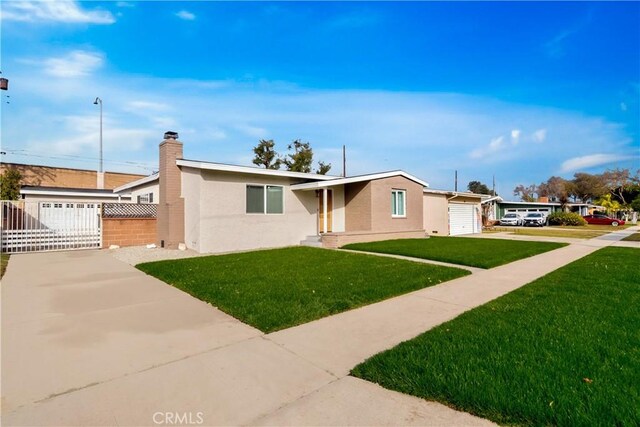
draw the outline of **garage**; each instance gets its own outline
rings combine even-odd
[[[452,236],[477,233],[476,220],[475,205],[471,204],[453,203],[449,203],[449,234]]]

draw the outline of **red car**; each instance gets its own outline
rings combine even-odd
[[[613,226],[624,225],[625,221],[613,218],[607,217],[606,215],[598,214],[588,215],[583,217],[588,224],[605,225],[609,225]]]

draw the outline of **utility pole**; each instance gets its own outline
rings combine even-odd
[[[495,174],[493,174],[493,179],[492,192],[492,196],[495,196],[496,195],[495,190]]]
[[[345,177],[346,177],[346,145],[343,145],[342,156],[342,176]]]
[[[100,105],[100,118],[99,141],[99,170],[97,176],[97,189],[104,189],[104,181],[103,158],[103,103],[101,97],[95,97],[94,105]]]
[[[454,181],[454,191],[458,192],[458,174],[457,170],[455,170]]]

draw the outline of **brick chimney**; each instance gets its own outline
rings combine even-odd
[[[159,146],[159,198],[157,224],[157,246],[172,249],[177,249],[179,244],[184,242],[184,200],[181,196],[181,172],[175,161],[183,158],[183,145],[178,139],[178,133],[169,131],[164,134],[164,139]]]

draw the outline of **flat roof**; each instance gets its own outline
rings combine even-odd
[[[441,194],[445,195],[458,196],[482,198],[487,198],[492,197],[489,195],[470,192],[461,192],[450,190],[427,189],[424,189],[422,192],[432,194]]]
[[[211,162],[207,162],[184,159],[178,159],[175,163],[179,166],[189,167],[198,169],[218,171],[242,173],[246,174],[263,175],[283,177],[296,178],[311,180],[334,180],[340,178],[336,176],[324,175],[309,173],[286,171],[267,169],[256,167],[242,166]]]
[[[149,183],[155,181],[159,179],[159,173],[156,173],[142,178],[112,189],[115,194],[116,193],[129,189]]]
[[[20,190],[20,194],[27,195],[45,195],[68,196],[76,196],[88,197],[86,196],[115,198],[122,197],[129,198],[131,195],[119,195],[108,189],[97,189],[75,188],[69,188],[37,186],[23,186]]]
[[[338,178],[331,180],[292,185],[291,190],[309,190],[353,183],[373,180],[387,178],[395,176],[402,176],[423,186],[424,187],[428,187],[428,183],[420,179],[401,170],[392,171],[355,176]]]

